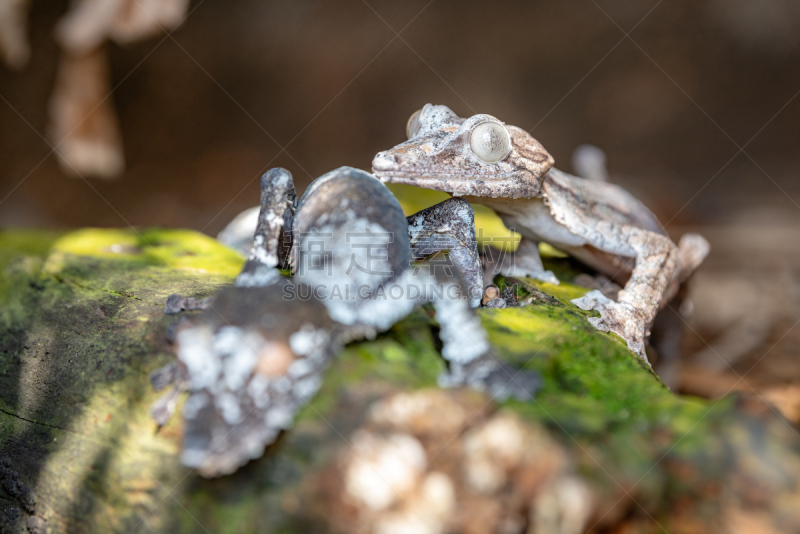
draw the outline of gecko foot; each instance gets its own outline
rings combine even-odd
[[[532,400],[542,384],[541,376],[535,371],[526,371],[505,363],[497,361],[493,353],[488,352],[475,361],[466,365],[452,365],[449,371],[440,374],[437,381],[440,387],[447,388],[465,386],[481,391],[485,391],[494,401],[503,402],[511,398],[524,402]]]
[[[167,299],[165,306],[164,313],[168,315],[174,315],[184,311],[190,311],[205,310],[210,307],[211,298],[207,298],[198,300],[192,297],[187,297],[177,294],[171,294]]]
[[[628,348],[649,364],[644,348],[644,341],[646,333],[646,326],[641,316],[641,312],[631,305],[624,302],[615,302],[604,295],[598,290],[593,290],[580,298],[572,300],[573,304],[584,310],[595,310],[600,312],[601,318],[591,317],[587,320],[600,331],[616,333],[626,341]]]
[[[486,386],[486,390],[493,399],[500,402],[513,398],[519,401],[529,401],[533,399],[536,393],[542,387],[542,381],[541,377],[537,372],[533,371],[520,370],[508,364],[500,363],[484,380]]]

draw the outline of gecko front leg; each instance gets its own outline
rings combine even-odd
[[[407,217],[412,260],[419,260],[443,250],[449,250],[449,262],[458,269],[465,284],[472,307],[479,307],[483,289],[481,263],[477,248],[473,209],[464,199],[452,198]]]
[[[488,341],[488,337],[476,312],[472,309],[467,299],[457,297],[463,294],[461,283],[457,276],[453,277],[424,268],[410,274],[411,281],[423,289],[421,301],[432,302],[436,311],[436,319],[440,326],[440,337],[443,343],[442,356],[448,363],[448,370],[438,376],[439,387],[456,387],[465,386],[484,391],[495,400],[502,402],[512,397],[522,402],[532,399],[542,383],[541,376],[535,371],[518,368],[499,360]]]
[[[644,344],[655,316],[664,300],[670,283],[676,275],[679,256],[679,248],[664,234],[632,224],[634,218],[619,206],[627,199],[619,189],[607,184],[602,184],[607,190],[593,191],[589,189],[594,182],[588,182],[551,169],[543,183],[546,202],[554,221],[582,241],[582,245],[567,248],[573,254],[588,262],[591,256],[619,259],[623,268],[627,257],[635,260],[629,279],[615,302],[596,290],[572,301],[583,310],[599,310],[601,318],[589,318],[590,322],[600,330],[614,332],[625,339],[630,349],[645,360]]]

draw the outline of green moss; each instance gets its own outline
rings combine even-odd
[[[6,329],[17,329],[24,328],[33,311],[29,291],[30,284],[39,284],[39,275],[46,257],[58,233],[35,230],[0,231],[0,273],[4,273],[0,278],[0,324],[5,325]],[[0,347],[2,347],[2,339],[8,332],[3,333],[0,329]]]
[[[58,531],[121,531],[120,520],[131,516],[141,503],[155,506],[158,484],[175,486],[185,470],[174,460],[178,449],[174,422],[156,435],[147,408],[159,396],[149,387],[148,372],[174,358],[160,349],[169,317],[162,315],[165,298],[174,291],[196,295],[212,294],[223,284],[230,282],[244,260],[238,254],[195,232],[154,229],[142,231],[89,229],[63,234],[44,232],[0,232],[0,449],[17,451],[20,465],[35,466],[23,474],[28,484],[36,483],[59,495],[59,499],[50,503],[48,522]],[[80,510],[84,518],[74,516]]]
[[[114,260],[133,268],[149,265],[234,277],[239,272],[244,258],[237,252],[221,245],[214,239],[196,232],[185,230],[157,229],[137,230],[103,229],[83,229],[65,235],[54,243],[52,250],[67,254]],[[61,262],[57,261],[50,266],[53,272],[58,272]]]
[[[50,250],[53,242],[60,233],[46,230],[6,230],[0,232],[0,261],[4,261],[0,266],[5,268],[7,259],[15,256],[22,256],[44,258]]]

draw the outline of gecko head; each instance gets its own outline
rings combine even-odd
[[[373,161],[373,172],[384,182],[414,185],[460,196],[519,198],[531,198],[539,195],[542,176],[552,167],[554,160],[538,141],[521,128],[507,125],[490,115],[480,114],[464,119],[459,117],[446,106],[428,104],[411,116],[407,125],[408,141],[376,155]]]

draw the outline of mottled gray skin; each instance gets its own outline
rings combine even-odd
[[[506,275],[529,276],[553,282],[553,274],[542,269],[536,244],[544,241],[568,253],[615,280],[626,282],[615,303],[596,290],[573,302],[582,308],[599,310],[601,317],[588,319],[597,329],[615,332],[626,340],[630,349],[646,360],[644,344],[656,312],[676,291],[680,281],[685,280],[708,254],[708,244],[701,236],[685,235],[679,247],[672,242],[649,210],[625,190],[614,184],[572,176],[553,168],[554,161],[540,143],[524,130],[506,125],[490,115],[477,115],[463,120],[446,107],[427,104],[409,123],[410,140],[378,155],[373,160],[373,172],[383,181],[413,185],[446,192],[490,207],[497,212],[507,226],[521,234],[520,255],[501,265],[500,272]],[[473,152],[470,136],[475,127],[487,122],[498,124],[507,132],[510,142],[507,155],[498,162],[486,162]]]
[[[243,286],[252,285],[260,285],[264,276],[269,277],[274,274],[274,269],[290,269],[290,259],[292,223],[298,204],[298,200],[291,175],[282,169],[276,168],[265,173],[261,180],[261,208],[248,259],[237,281],[237,285]]]
[[[474,223],[474,213],[469,203],[461,199],[450,199],[419,212],[407,218],[409,239],[413,260],[421,260],[445,249],[449,251],[448,259],[458,271],[470,293],[470,302],[473,308],[479,306],[482,293],[483,281],[480,267],[481,260],[478,254]]]
[[[383,332],[424,302],[434,303],[448,369],[439,379],[442,386],[469,386],[486,391],[496,399],[530,399],[539,384],[538,374],[514,370],[496,361],[459,276],[461,269],[478,282],[477,293],[480,299],[480,264],[476,245],[472,210],[467,202],[454,198],[411,218],[410,227],[397,200],[379,180],[364,172],[344,166],[315,180],[298,203],[290,173],[282,169],[273,169],[263,177],[260,218],[252,253],[235,285],[217,294],[206,311],[175,326],[174,341],[178,361],[154,373],[151,380],[157,390],[175,384],[150,410],[157,423],[164,424],[175,409],[180,392],[190,391],[183,411],[184,427],[182,462],[209,477],[231,473],[249,460],[260,456],[281,430],[291,428],[295,415],[318,391],[326,368],[346,342]],[[411,261],[450,249],[456,272],[429,269]],[[291,267],[292,277],[282,276],[278,267]]]

